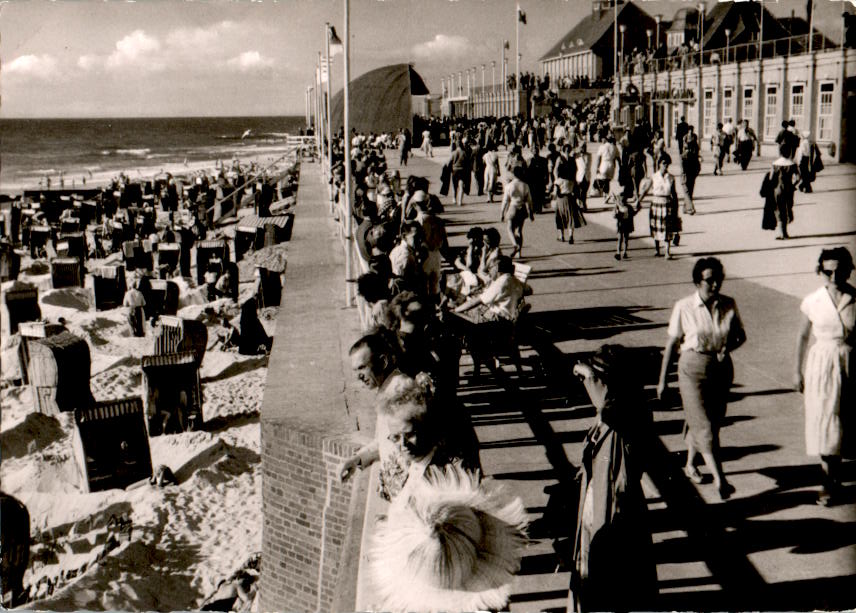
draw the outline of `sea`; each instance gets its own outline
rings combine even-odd
[[[256,117],[117,118],[88,119],[0,119],[0,192],[8,193],[26,187],[45,185],[49,176],[52,187],[59,187],[61,177],[64,187],[81,186],[86,182],[132,170],[135,175],[150,176],[165,168],[177,168],[208,160],[228,162],[233,159],[281,149],[288,134],[295,135],[306,126],[303,116]]]

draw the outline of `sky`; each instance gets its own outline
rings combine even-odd
[[[135,2],[112,0],[8,0],[0,4],[0,117],[85,117],[303,115],[306,87],[312,84],[318,51],[323,51],[327,21],[344,37],[344,0],[142,0]],[[490,61],[500,63],[503,40],[510,40],[509,65],[513,68],[515,38],[515,0],[350,0],[351,78],[383,65],[411,62],[433,92],[440,93],[440,76],[487,63],[486,80],[491,80]],[[537,71],[537,59],[591,10],[591,0],[519,0],[528,22],[520,27],[521,70]],[[816,26],[835,42],[841,39],[841,13],[849,3],[841,0],[816,0]],[[670,19],[688,0],[634,0],[646,11]],[[764,0],[772,14],[805,16],[806,0]],[[335,57],[332,73],[333,92],[340,90],[343,79],[342,55]],[[710,10],[715,0],[706,0]]]

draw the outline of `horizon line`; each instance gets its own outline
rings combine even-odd
[[[296,114],[260,114],[238,115],[133,115],[111,116],[96,116],[92,115],[76,116],[4,116],[0,115],[0,120],[77,120],[88,119],[97,120],[101,119],[105,120],[128,119],[225,119],[248,118],[267,118],[292,117],[305,118],[304,114],[298,113]]]

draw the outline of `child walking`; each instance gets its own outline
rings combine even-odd
[[[634,230],[634,220],[635,214],[641,209],[641,203],[634,198],[632,185],[628,184],[624,190],[620,198],[616,198],[614,209],[614,216],[616,220],[617,232],[617,245],[614,257],[617,260],[629,258],[628,252],[630,236]]]

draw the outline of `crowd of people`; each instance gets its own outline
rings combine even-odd
[[[553,202],[558,240],[573,242],[574,229],[584,225],[588,194],[604,195],[613,206],[618,236],[616,259],[625,259],[633,220],[650,192],[649,227],[657,254],[669,259],[682,231],[678,185],[682,185],[684,215],[695,214],[692,196],[701,161],[699,138],[682,117],[678,137],[681,173],[673,176],[662,134],[642,119],[617,139],[609,128],[600,140],[593,164],[587,149],[591,126],[602,120],[603,99],[595,99],[572,107],[559,117],[445,120],[451,139],[450,158],[443,167],[439,195],[462,207],[472,191],[491,201],[502,192],[498,221],[505,222],[512,251],[504,256],[497,228],[470,227],[466,234],[467,246],[459,253],[449,247],[442,215],[445,207],[424,176],[401,177],[387,168],[383,153],[357,134],[351,137],[355,194],[356,239],[364,272],[358,279],[358,292],[364,303],[364,334],[350,348],[351,364],[359,380],[377,392],[375,438],[341,466],[341,478],[348,479],[357,471],[379,462],[379,495],[393,505],[413,504],[414,489],[431,498],[432,487],[455,471],[470,475],[476,488],[481,477],[477,438],[457,396],[460,359],[465,348],[472,356],[475,376],[483,362],[504,378],[496,360],[496,339],[510,336],[532,290],[516,273],[523,246],[523,225]],[[641,393],[628,347],[608,344],[573,368],[596,410],[596,419],[584,440],[568,609],[580,611],[637,609],[656,598],[656,577],[640,477],[645,466],[650,424],[633,406]],[[730,355],[747,341],[735,299],[720,293],[726,272],[716,257],[698,259],[691,274],[696,291],[674,304],[655,393],[663,398],[675,355],[685,424],[686,460],[682,472],[695,485],[711,480],[716,496],[725,501],[736,491],[723,472],[719,438],[734,373]],[[853,381],[849,361],[856,324],[856,290],[847,282],[854,265],[846,248],[823,250],[817,267],[826,285],[803,301],[794,385],[805,393],[807,454],[820,456],[824,476],[817,503],[833,505],[841,491],[840,457]],[[712,144],[715,156],[731,157],[745,169],[758,138],[744,121],[739,127],[720,125]],[[783,136],[782,155],[796,155],[803,139]],[[616,568],[633,581],[634,590],[614,590]],[[415,604],[390,585],[383,590],[391,602]],[[381,521],[378,538],[388,544],[397,528]],[[448,548],[432,568],[454,565],[455,552]],[[343,178],[340,159],[332,174],[336,192]],[[795,187],[799,165],[788,158]],[[496,152],[503,146],[508,150],[503,164]],[[809,169],[816,153],[807,148]],[[621,555],[631,545],[636,556]],[[340,134],[337,153],[346,145]],[[819,341],[808,347],[811,332]],[[709,477],[699,469],[699,455]]]

